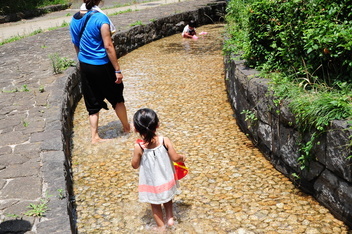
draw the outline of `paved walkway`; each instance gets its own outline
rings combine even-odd
[[[79,7],[76,3],[75,5],[70,8],[63,11],[54,12],[36,18],[1,24],[0,25],[0,42],[4,41],[13,37],[21,36],[25,36],[39,30],[46,31],[50,29],[56,28],[66,24],[70,22],[72,15],[78,11]],[[113,7],[116,5],[116,1],[110,0],[106,0],[102,8],[106,14],[110,15],[117,14],[128,11],[136,11],[148,9],[156,7],[167,4],[170,4],[188,1],[186,0],[166,0],[152,1],[148,2],[142,1],[120,0],[118,5],[122,7]],[[146,3],[138,3],[140,2],[144,2]]]
[[[0,149],[0,215],[1,219],[0,228],[0,233],[25,232],[31,230],[27,233],[70,233],[69,220],[67,213],[67,197],[65,192],[66,185],[64,177],[64,150],[62,140],[62,128],[61,119],[63,88],[66,81],[65,74],[53,75],[53,68],[49,56],[57,53],[61,57],[76,58],[69,36],[68,27],[38,34],[0,47],[0,85],[1,89],[0,98]],[[153,19],[192,9],[215,0],[182,1],[170,4],[166,0],[141,4],[140,6],[148,9],[121,14],[110,17],[120,31],[130,28],[130,24],[140,21],[147,23]],[[9,28],[1,25],[0,34],[4,36]],[[27,215],[34,214],[40,214],[42,211],[46,216],[42,218]],[[35,30],[34,25],[28,28]],[[48,204],[48,209],[43,205]],[[36,206],[42,203],[42,207]],[[31,203],[32,207],[28,208]],[[23,29],[25,33],[27,29]]]

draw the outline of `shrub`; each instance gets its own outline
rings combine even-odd
[[[300,130],[302,137],[307,133],[311,133],[311,139],[306,142],[297,142],[300,147],[300,154],[299,161],[303,168],[307,167],[311,157],[310,152],[316,141],[316,137],[325,131],[326,127],[333,120],[352,120],[352,114],[352,52],[352,5],[349,0],[265,0],[261,1],[243,0],[232,0],[228,5],[226,18],[227,24],[227,38],[223,51],[241,55],[247,65],[262,71],[262,75],[271,78],[271,88],[276,98],[273,103],[280,103],[284,99],[288,100],[290,109],[295,116],[295,126]],[[352,145],[352,136],[350,144]]]
[[[70,2],[70,0],[15,0],[17,1],[11,0],[1,0],[0,9],[0,14],[8,14],[26,11],[35,9],[46,6],[58,4],[66,4]]]
[[[60,56],[56,53],[54,54],[49,55],[49,57],[52,63],[53,69],[53,73],[55,74],[59,74],[61,73],[69,67],[70,67],[75,65],[75,61],[71,59],[64,57],[58,57]]]
[[[349,0],[334,1],[318,0],[297,0],[293,1],[279,0],[269,0],[253,3],[248,10],[248,35],[249,45],[245,54],[245,58],[250,66],[257,67],[271,71],[277,71],[284,72],[293,77],[307,77],[331,85],[337,80],[351,82],[352,62],[352,15],[351,10],[352,6]]]

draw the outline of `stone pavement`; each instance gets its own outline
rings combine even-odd
[[[67,72],[54,76],[50,56],[56,54],[60,57],[76,58],[67,27],[31,36],[12,43],[6,44],[0,47],[0,85],[1,89],[0,98],[0,151],[0,233],[71,233],[70,218],[68,214],[69,202],[65,178],[67,174],[65,162],[65,153],[70,150],[63,145],[62,119],[63,99],[64,88],[67,81]],[[144,6],[155,6],[151,8],[117,15],[110,17],[119,31],[129,29],[131,24],[140,21],[147,24],[151,20],[186,11],[194,10],[216,0],[192,0],[163,5],[163,1],[144,3]],[[1,34],[5,29],[1,27]],[[43,217],[37,216],[44,213]]]
[[[13,37],[20,36],[24,36],[39,30],[47,30],[51,28],[55,28],[70,22],[71,18],[74,13],[78,11],[80,5],[74,3],[71,7],[65,10],[55,12],[31,19],[27,19],[16,22],[12,22],[8,23],[0,24],[0,42],[4,41]],[[145,3],[141,3],[146,1],[138,0],[133,1],[131,0],[118,0],[118,6],[122,7],[113,7],[117,5],[116,0],[105,0],[102,8],[106,14],[110,15],[130,10],[134,11],[157,7],[157,6],[174,3],[187,1],[189,0],[166,0],[152,1]]]

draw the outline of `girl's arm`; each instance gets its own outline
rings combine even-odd
[[[172,161],[177,162],[185,162],[186,158],[184,155],[181,155],[177,153],[176,152],[175,148],[174,148],[170,139],[166,137],[164,137],[164,143],[165,145],[168,149],[168,153]]]
[[[141,159],[143,153],[139,145],[136,143],[134,147],[134,150],[131,162],[132,167],[135,169],[139,168]]]
[[[110,27],[109,24],[103,24],[101,28],[101,33],[104,45],[105,48],[110,61],[112,64],[115,70],[116,71],[120,71],[120,68],[117,57],[116,53],[111,37]],[[115,83],[120,84],[122,81],[123,75],[121,73],[115,73],[116,77],[116,79]]]
[[[187,32],[185,32],[184,35],[185,38],[191,38],[194,37]]]

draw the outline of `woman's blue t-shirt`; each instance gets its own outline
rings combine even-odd
[[[78,59],[82,62],[93,65],[102,65],[108,63],[109,59],[104,46],[103,40],[101,34],[101,28],[103,24],[109,24],[109,20],[107,16],[101,13],[97,12],[92,14],[84,30],[80,42],[79,39],[80,31],[84,24],[86,17],[92,12],[88,12],[80,19],[79,13],[75,14],[71,22],[70,27],[70,31],[73,44],[79,47]]]

